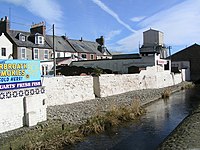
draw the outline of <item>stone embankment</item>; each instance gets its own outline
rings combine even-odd
[[[71,124],[80,124],[84,123],[87,119],[95,115],[103,113],[111,109],[115,106],[130,105],[135,100],[140,100],[142,106],[143,105],[144,105],[154,101],[160,98],[161,98],[162,93],[167,89],[169,89],[173,92],[180,90],[181,88],[190,83],[186,82],[182,82],[182,83],[170,87],[158,89],[152,89],[138,90],[125,93],[117,95],[101,98],[98,98],[91,100],[71,104],[55,106],[48,107],[47,111],[48,117],[48,119],[53,120],[55,119],[62,120]]]
[[[200,148],[200,106],[196,109],[180,123],[172,133],[159,145],[158,150],[199,150]]]
[[[48,124],[49,121],[59,120],[70,124],[80,124],[85,123],[87,119],[91,117],[105,112],[112,109],[114,107],[121,106],[125,105],[124,106],[132,104],[134,100],[140,100],[141,104],[141,105],[145,105],[156,100],[157,100],[162,97],[162,93],[167,89],[169,89],[173,92],[180,90],[187,85],[192,83],[184,82],[181,83],[170,87],[158,89],[149,89],[133,91],[117,95],[102,98],[98,98],[91,100],[69,104],[56,106],[51,106],[47,108],[48,120],[42,124]],[[28,128],[22,128],[4,133],[0,134],[0,141],[3,139],[12,135],[18,135],[23,134],[30,130],[34,130],[37,126],[36,127]]]

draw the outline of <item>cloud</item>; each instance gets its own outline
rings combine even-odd
[[[137,16],[139,17],[134,17],[130,19],[130,20],[134,22],[138,22],[144,19],[146,17],[144,16]]]
[[[51,0],[0,0],[1,1],[2,1],[16,5],[21,6],[28,10],[29,11],[33,14],[42,18],[45,19],[46,22],[51,25],[56,23],[57,25],[61,26],[62,24],[62,20],[63,12],[62,12],[60,7],[58,3],[55,2],[57,1]]]
[[[196,43],[200,42],[199,38],[200,32],[200,8],[200,0],[196,0],[190,1],[191,0],[187,0],[185,1],[170,8],[171,9],[161,11],[154,15],[149,17],[138,24],[140,26],[140,30],[137,31],[137,33],[132,34],[129,36],[118,41],[117,42],[118,47],[115,48],[118,49],[126,50],[126,52],[132,52],[135,48],[135,51],[138,50],[138,46],[139,40],[141,44],[143,34],[142,33],[151,27],[152,28],[163,32],[164,34],[164,43],[173,47],[174,46],[181,46],[190,45],[196,42]]]
[[[119,23],[125,27],[125,28],[134,33],[137,31],[133,29],[127,24],[123,21],[122,21],[118,15],[119,14],[117,14],[111,9],[99,0],[91,0],[103,10],[110,15]]]
[[[111,31],[105,36],[105,40],[108,41],[110,40],[117,35],[119,35],[121,32],[121,30],[113,30],[115,31]]]

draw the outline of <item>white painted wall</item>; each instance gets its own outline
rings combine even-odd
[[[13,50],[13,45],[12,44],[7,38],[4,34],[3,32],[1,36],[0,34],[0,59],[8,59],[11,54],[12,56]],[[6,56],[2,56],[1,50],[3,49],[1,48],[6,48]]]
[[[43,86],[45,86],[46,93],[48,98],[47,103],[48,106],[59,105],[67,104],[76,102],[83,101],[91,99],[94,99],[95,97],[93,90],[93,77],[91,76],[68,76],[70,77],[62,76],[58,76],[56,77],[44,77],[42,83],[43,81]]]
[[[191,80],[190,75],[190,62],[188,61],[173,61],[172,63],[172,67],[178,67],[179,70],[184,69],[185,69],[185,74],[184,78],[186,81],[190,81]]]
[[[182,79],[182,75],[180,74],[175,74],[175,75],[169,71],[157,71],[159,66],[155,67],[148,67],[147,70],[143,70],[138,74],[133,74],[113,75],[102,75],[98,77],[95,77],[94,81],[95,93],[98,97],[104,97],[123,93],[135,90],[146,89],[161,88],[171,86],[179,83],[183,81]]]
[[[46,110],[47,105],[45,103],[46,98],[45,94],[36,94],[38,95],[30,96],[26,96],[26,98],[22,97],[13,98],[7,99],[1,99],[0,102],[0,133],[1,133],[19,128],[25,126],[25,125],[30,126],[36,125],[39,122],[44,121],[47,119]]]
[[[0,133],[16,129],[17,128],[19,128],[23,126],[23,118],[24,114],[23,107],[23,99],[21,98],[12,98],[14,99],[10,99],[0,100],[0,129]]]

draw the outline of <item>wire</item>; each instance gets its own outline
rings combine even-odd
[[[10,23],[18,24],[19,25],[26,26],[30,27],[31,25],[20,23],[11,21]]]

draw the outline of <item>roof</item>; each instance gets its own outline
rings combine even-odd
[[[142,32],[145,33],[151,31],[155,32],[159,32],[163,33],[164,32],[153,29],[150,28],[149,30]]]
[[[102,55],[103,54],[98,51],[98,46],[100,46],[98,43],[94,42],[87,41],[83,41],[77,40],[67,39],[71,45],[75,48],[77,52],[82,53],[93,53],[98,55]]]
[[[193,59],[193,60],[195,59],[199,60],[200,54],[200,45],[199,45],[195,43],[195,44],[192,45],[184,49],[179,51],[171,56],[172,61],[187,61]]]
[[[81,40],[66,39],[69,41],[69,42],[74,48],[77,52],[82,53],[89,53],[93,54],[91,53],[98,55],[104,55],[102,51],[101,53],[102,48],[101,45],[96,42]],[[105,48],[103,49],[107,51],[105,52],[109,55],[111,55],[109,51],[106,49]]]
[[[45,39],[44,44],[35,44],[34,41],[34,35],[33,35],[29,32],[20,31],[14,30],[9,30],[9,32],[7,32],[8,36],[11,38],[12,42],[15,42],[12,44],[15,44],[20,47],[31,47],[44,48],[51,49],[51,47],[46,41]],[[18,39],[20,33],[21,34],[25,36],[26,36],[26,41],[22,41]]]
[[[54,36],[54,47],[56,51],[68,52],[72,52],[72,53],[76,52],[74,48],[69,44],[67,40],[66,40],[61,36]],[[51,46],[52,48],[53,46],[53,36],[51,35],[46,35],[46,39]]]
[[[112,55],[112,59],[139,59],[142,57],[138,54],[120,54],[116,55]]]

